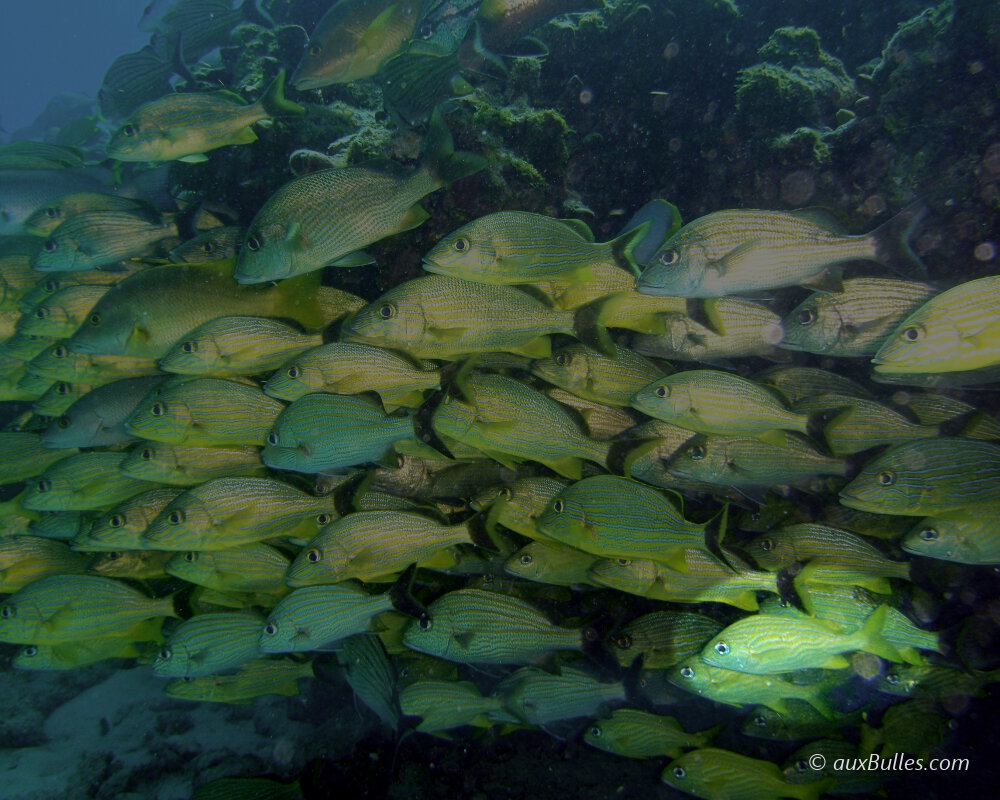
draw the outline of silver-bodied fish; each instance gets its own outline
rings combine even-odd
[[[644,294],[692,297],[717,297],[789,286],[829,284],[831,270],[849,261],[864,260],[926,272],[907,244],[907,239],[927,210],[918,204],[905,209],[873,232],[859,236],[845,236],[831,227],[794,213],[763,210],[734,209],[715,212],[694,220],[665,242],[640,277],[637,289]]]
[[[386,237],[419,226],[429,215],[418,203],[423,197],[452,182],[485,168],[485,161],[481,156],[455,151],[451,137],[438,110],[432,116],[421,164],[414,172],[387,171],[364,166],[352,166],[318,171],[293,179],[270,198],[252,221],[240,252],[236,273],[236,280],[244,284],[264,283],[318,270],[327,265],[354,266],[373,262],[361,249]]]

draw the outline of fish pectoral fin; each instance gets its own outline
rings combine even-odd
[[[251,126],[247,126],[236,133],[230,143],[233,144],[249,144],[257,141],[258,137]]]
[[[429,216],[428,212],[418,203],[414,203],[401,217],[398,224],[393,232],[397,233],[413,229],[420,226]]]
[[[457,341],[463,339],[467,334],[468,328],[464,327],[450,327],[446,328],[438,326],[428,326],[427,333],[432,337],[444,342]]]
[[[822,270],[819,274],[801,282],[802,286],[825,292],[836,293],[843,291],[842,274],[842,269],[835,267]]]
[[[190,154],[177,159],[185,163],[203,163],[209,160],[207,156],[203,153],[198,153],[194,154]]]
[[[537,459],[543,464],[557,473],[573,480],[580,480],[582,476],[582,472],[583,460],[577,457],[567,457],[556,459]]]
[[[386,36],[388,27],[396,11],[396,4],[391,4],[371,22],[358,41],[357,46],[357,53],[374,54],[379,50]]]
[[[329,263],[328,266],[341,267],[350,267],[363,266],[375,263],[375,258],[368,253],[362,250],[358,250],[347,254]]]
[[[707,267],[717,272],[720,276],[725,275],[728,271],[737,268],[745,256],[767,245],[757,239],[751,239],[740,244],[728,252],[721,258],[709,262]]]
[[[844,655],[835,655],[829,657],[821,666],[825,669],[842,669],[850,666],[850,662]]]
[[[466,632],[454,634],[453,637],[457,644],[464,650],[468,650],[472,643],[476,634],[472,631],[466,631]]]
[[[548,335],[537,337],[519,345],[507,348],[508,352],[532,358],[548,358],[551,354],[551,340]]]

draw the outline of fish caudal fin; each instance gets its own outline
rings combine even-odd
[[[305,108],[301,105],[287,99],[284,92],[286,73],[283,68],[267,88],[261,98],[260,103],[265,112],[270,116],[296,115],[305,113]]]
[[[874,245],[875,259],[904,277],[912,277],[915,273],[921,276],[927,276],[927,268],[910,246],[909,241],[917,227],[927,214],[927,206],[921,201],[916,201],[905,208],[870,234]]]
[[[443,186],[480,171],[486,167],[487,163],[485,158],[477,154],[455,150],[452,136],[445,123],[440,109],[436,108],[432,113],[425,143],[422,166],[438,186]]]

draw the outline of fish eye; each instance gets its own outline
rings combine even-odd
[[[172,656],[172,652],[170,648],[164,646],[159,652],[158,656],[160,659],[165,661],[170,659]]]
[[[45,213],[48,218],[53,219],[57,218],[59,215],[59,209],[55,207],[45,207]]]
[[[308,55],[315,57],[319,55],[322,51],[322,47],[318,44],[311,44],[308,50]]]
[[[50,253],[56,251],[58,246],[57,241],[53,239],[50,239],[45,242],[44,247],[45,251]]]
[[[669,387],[663,386],[662,385],[657,387],[654,392],[658,398],[664,398],[670,395]]]
[[[250,236],[246,241],[246,247],[250,250],[255,252],[261,249],[261,241],[255,236]]]
[[[694,445],[689,449],[688,454],[691,459],[696,460],[701,460],[705,458],[706,451],[703,445]]]
[[[939,534],[937,530],[933,528],[929,527],[922,530],[919,535],[923,541],[934,541],[938,538]]]
[[[679,766],[675,766],[672,771],[675,778],[680,779],[686,778],[686,772],[684,768]]]
[[[189,354],[197,352],[197,345],[195,341],[189,341],[182,344],[182,351]]]
[[[899,674],[894,672],[886,673],[885,679],[887,683],[894,686],[900,684],[900,678]]]
[[[277,434],[272,432],[267,435],[266,440],[267,444],[273,446],[277,446],[279,440]]]
[[[41,479],[37,482],[36,487],[38,492],[43,493],[48,492],[51,488],[51,482],[46,479]]]
[[[301,375],[301,371],[299,367],[293,364],[287,371],[287,376],[292,379],[297,379]]]
[[[102,317],[100,313],[94,313],[89,316],[89,321],[92,326],[99,326],[102,321]]]
[[[127,137],[134,137],[137,131],[134,125],[130,124],[125,124],[122,129],[122,133]]]
[[[201,248],[204,253],[208,254],[213,252],[215,248],[213,243],[209,241],[205,241],[207,242],[203,243]]]
[[[762,518],[762,513],[758,510],[751,513],[750,519],[755,522],[759,522]]]
[[[627,634],[623,634],[619,636],[616,642],[617,646],[621,649],[629,649],[632,647],[633,641],[631,636]]]
[[[720,641],[714,646],[714,650],[720,655],[724,656],[730,654],[730,648],[728,644],[724,641]]]
[[[332,520],[332,516],[328,513],[323,512],[319,514],[316,519],[317,523],[322,526],[329,524]]]
[[[533,559],[532,555],[527,553],[521,555],[519,560],[522,565],[528,565],[532,563]]]
[[[809,762],[805,759],[798,759],[795,763],[795,767],[796,771],[804,773],[809,769]]]
[[[666,250],[661,254],[659,259],[661,264],[665,266],[671,266],[679,261],[679,253],[675,250]]]
[[[695,671],[689,666],[684,666],[680,671],[680,675],[685,678],[689,679],[694,677]]]
[[[49,316],[49,312],[47,308],[41,307],[35,310],[35,314],[36,318],[40,319],[44,319]]]
[[[152,460],[154,456],[154,452],[151,448],[147,447],[140,450],[140,458],[143,460]]]
[[[772,540],[768,538],[761,540],[760,545],[761,549],[766,552],[770,552],[773,548],[774,544]]]
[[[184,560],[189,563],[192,563],[196,561],[198,556],[197,552],[190,551],[184,554]]]
[[[179,525],[184,521],[185,517],[183,511],[179,509],[175,509],[169,514],[167,518],[170,523],[174,525]]]
[[[395,306],[390,303],[385,303],[379,307],[378,312],[379,316],[384,319],[390,319],[396,316],[397,311]]]
[[[110,517],[108,521],[110,526],[114,528],[122,527],[125,523],[125,517],[120,514],[115,514]]]
[[[798,322],[803,326],[808,326],[815,322],[817,315],[815,309],[810,307],[808,307],[801,310],[798,314]]]
[[[887,470],[879,473],[877,477],[879,484],[886,486],[892,486],[896,481],[896,474],[891,471]]]
[[[470,248],[470,244],[468,239],[462,238],[457,238],[454,243],[454,249],[458,252],[465,252]]]
[[[571,362],[569,356],[563,353],[559,353],[561,354],[556,355],[554,359],[555,363],[559,366],[565,366]]]
[[[69,393],[71,386],[63,381],[56,386],[56,393],[61,395],[65,395]]]
[[[432,627],[432,621],[430,617],[425,614],[420,617],[418,624],[421,630],[425,631],[429,631]]]
[[[557,513],[562,513],[564,509],[564,502],[561,500],[556,500],[553,504],[553,510]]]
[[[47,292],[51,293],[56,291],[59,287],[59,283],[55,280],[50,280],[45,283],[44,287]]]
[[[318,549],[315,548],[308,551],[306,555],[307,559],[310,563],[319,563],[322,559],[322,552]]]
[[[52,352],[53,356],[60,359],[65,358],[68,352],[65,346],[59,345],[54,348]]]
[[[620,558],[615,561],[619,566],[626,567],[630,566],[632,560],[625,558]]]
[[[70,427],[72,423],[69,417],[64,415],[59,417],[56,423],[58,427],[62,429],[66,429]]]
[[[766,727],[767,723],[767,719],[762,715],[756,715],[753,719],[754,724],[759,727]]]
[[[268,622],[265,627],[264,630],[265,633],[271,636],[276,635],[278,631],[277,625],[273,622]]]
[[[600,738],[602,734],[601,728],[597,725],[591,727],[590,731],[591,735],[595,738]]]
[[[164,404],[160,402],[157,402],[152,405],[150,409],[150,413],[154,416],[159,417],[164,415],[166,411]]]
[[[29,646],[24,649],[23,654],[27,657],[34,657],[38,653],[37,647],[33,646]]]
[[[910,342],[914,342],[920,339],[922,335],[922,329],[916,326],[910,326],[905,329],[902,334],[905,339]]]
[[[0,616],[4,619],[8,619],[12,618],[16,616],[16,607],[12,605],[4,605],[0,610]]]

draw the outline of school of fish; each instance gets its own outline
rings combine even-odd
[[[341,288],[344,271],[385,271],[365,249],[426,221],[421,199],[485,169],[484,157],[456,149],[441,107],[420,123],[425,145],[417,167],[322,164],[294,175],[249,218],[226,221],[196,203],[166,211],[140,195],[126,198],[71,150],[37,142],[0,147],[4,219],[0,241],[0,397],[10,409],[1,438],[0,642],[19,645],[16,668],[64,671],[110,659],[163,676],[165,693],[193,701],[244,703],[264,694],[297,695],[330,653],[358,698],[388,727],[454,737],[466,726],[545,730],[623,757],[660,760],[665,784],[702,798],[819,797],[827,792],[877,790],[877,779],[802,768],[809,753],[927,757],[948,735],[943,697],[976,695],[999,678],[963,651],[964,628],[937,625],[935,588],[913,581],[929,564],[1000,565],[1000,422],[957,390],[1000,380],[1000,274],[952,284],[926,272],[908,244],[928,210],[917,201],[869,232],[847,234],[805,212],[722,208],[683,224],[672,202],[652,200],[610,241],[598,242],[586,222],[503,208],[446,233],[423,258],[425,274],[360,296]],[[229,92],[163,94],[122,112],[106,153],[118,163],[205,162],[218,148],[256,146],[260,121],[303,115],[305,103],[287,99],[284,68],[252,103]],[[341,1],[318,22],[288,83],[300,92],[380,75],[412,45],[420,3]],[[670,709],[736,707],[736,733],[715,746],[721,726],[686,729]],[[807,742],[785,765],[750,756],[760,739]],[[482,2],[477,25],[497,36],[518,3]],[[860,728],[860,745],[830,739],[851,724]]]

